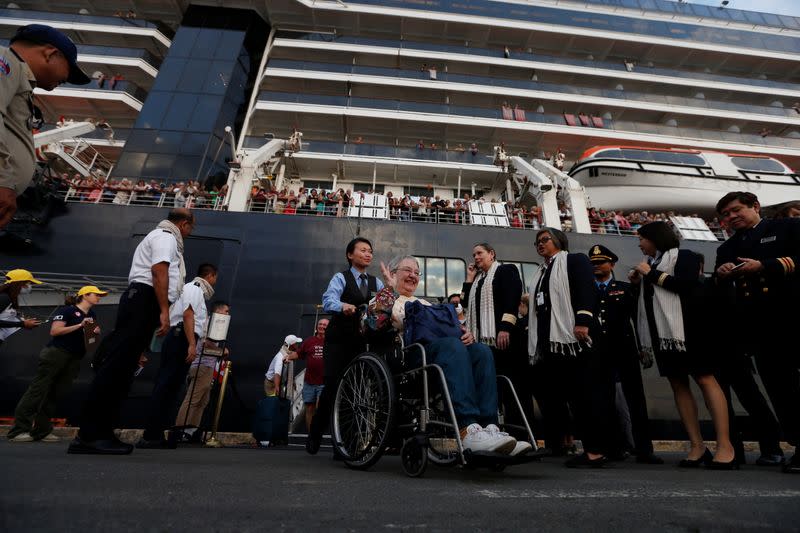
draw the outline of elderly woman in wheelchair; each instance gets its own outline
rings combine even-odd
[[[376,461],[391,434],[399,432],[392,425],[415,427],[417,443],[412,438],[406,439],[401,452],[404,469],[412,476],[416,466],[423,471],[427,457],[436,460],[429,451],[420,450],[419,441],[433,440],[425,425],[436,425],[435,407],[443,408],[438,424],[449,428],[449,432],[439,432],[437,436],[455,437],[457,427],[460,443],[448,438],[455,446],[463,461],[464,454],[489,454],[493,456],[521,456],[532,449],[531,443],[517,440],[498,428],[497,381],[492,353],[489,347],[477,342],[459,322],[452,306],[434,306],[413,296],[420,281],[419,262],[412,256],[400,256],[381,267],[386,287],[371,301],[363,319],[364,331],[374,338],[378,335],[403,335],[405,347],[398,350],[405,366],[397,373],[385,359],[368,352],[361,355],[347,369],[337,394],[334,410],[333,438],[349,467],[366,468]],[[403,399],[400,391],[413,375],[422,378],[424,401],[419,411],[405,411],[411,421],[405,425],[397,398]],[[438,377],[440,396],[429,394],[429,375],[433,391]]]

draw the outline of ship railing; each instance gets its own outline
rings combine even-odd
[[[58,197],[70,203],[87,203],[142,206],[146,206],[162,208],[187,207],[193,209],[222,210],[222,198],[215,194],[202,193],[184,198],[179,197],[174,193],[143,191],[122,187],[80,187],[73,186],[58,191]]]

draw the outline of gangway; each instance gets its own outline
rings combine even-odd
[[[55,157],[61,160],[83,177],[93,176],[98,177],[108,177],[113,167],[113,163],[100,154],[88,141],[78,137],[96,130],[96,125],[90,122],[75,122],[34,134],[34,145],[42,157]]]
[[[534,159],[529,163],[520,157],[514,155],[511,159],[514,169],[513,178],[519,190],[520,201],[524,204],[526,195],[535,199],[537,205],[541,208],[542,220],[545,226],[562,228],[559,212],[558,201],[560,197],[570,208],[572,216],[572,231],[578,233],[592,233],[588,215],[586,194],[582,186],[575,180],[542,159]]]
[[[282,152],[284,157],[301,150],[302,145],[301,141],[302,133],[296,132],[287,140],[274,138],[256,150],[249,151],[241,150],[230,164],[230,170],[227,184],[229,191],[224,203],[228,211],[246,212],[249,206],[251,187],[260,180],[259,169],[265,165],[273,170],[277,167],[282,180],[286,165],[279,164],[281,158],[277,156]]]

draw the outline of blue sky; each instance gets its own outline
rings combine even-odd
[[[728,7],[744,10],[755,11],[796,16],[800,16],[800,0],[730,0]],[[703,4],[716,6],[720,6],[720,0],[686,0],[691,3]]]

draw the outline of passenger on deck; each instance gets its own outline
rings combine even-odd
[[[531,444],[523,441],[518,442],[506,433],[500,431],[497,425],[497,390],[493,356],[489,347],[476,341],[471,332],[456,321],[454,330],[463,332],[461,337],[443,337],[426,344],[427,362],[439,365],[443,370],[457,420],[464,448],[474,451],[488,451],[516,455],[532,449]],[[392,328],[401,333],[404,329],[407,303],[419,301],[424,305],[431,304],[414,296],[420,279],[420,265],[413,256],[398,256],[391,260],[388,266],[380,264],[386,288],[369,304],[372,313],[380,312],[386,306],[385,311],[390,312]]]

